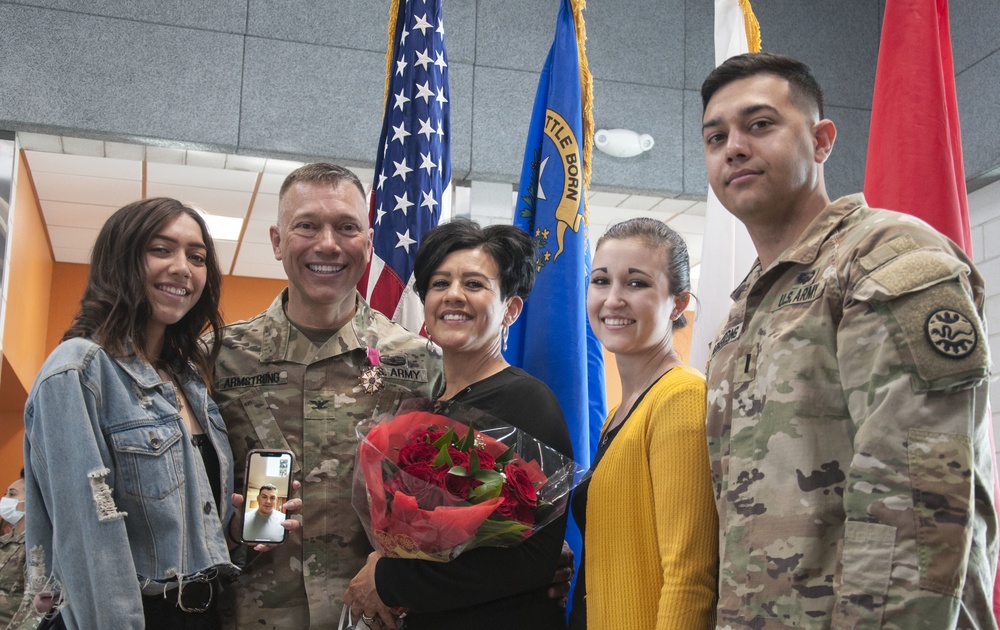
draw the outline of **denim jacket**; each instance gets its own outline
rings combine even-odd
[[[142,594],[233,571],[223,527],[232,513],[233,460],[225,429],[216,404],[208,398],[205,384],[189,369],[180,380],[187,399],[219,457],[221,497],[214,498],[204,465],[178,410],[174,385],[163,381],[151,364],[134,354],[114,359],[92,340],[80,338],[63,341],[45,361],[25,406],[25,441],[26,501],[31,515],[25,520],[31,592],[49,590],[63,594],[62,613],[70,628],[143,628]]]

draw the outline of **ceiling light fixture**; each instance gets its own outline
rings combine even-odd
[[[595,146],[604,153],[620,158],[635,157],[651,149],[654,145],[654,138],[648,134],[642,134],[626,129],[600,129],[595,134],[594,138]]]

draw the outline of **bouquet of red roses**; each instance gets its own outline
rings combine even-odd
[[[406,408],[379,422],[358,427],[359,445],[355,469],[353,503],[373,546],[387,556],[448,561],[464,551],[479,546],[509,546],[517,544],[565,512],[569,490],[574,486],[575,462],[519,430],[471,408],[450,403],[445,416],[428,401],[410,402]]]

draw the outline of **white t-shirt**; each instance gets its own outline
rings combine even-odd
[[[283,520],[285,520],[285,515],[275,508],[268,516],[263,515],[257,510],[246,513],[243,530],[243,539],[249,541],[281,541],[284,537],[285,530],[280,525]]]

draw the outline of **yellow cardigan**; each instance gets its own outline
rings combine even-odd
[[[678,366],[656,382],[625,421],[594,473],[587,494],[585,542],[587,628],[699,629],[714,628],[718,545],[718,528],[705,431],[706,389],[704,376],[691,368]]]

